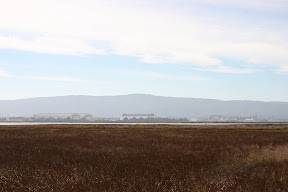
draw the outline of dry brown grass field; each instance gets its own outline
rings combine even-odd
[[[0,126],[0,191],[150,191],[280,191],[288,191],[288,125],[230,126],[188,126],[154,125],[38,125],[31,126]]]

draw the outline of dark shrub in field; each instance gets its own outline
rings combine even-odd
[[[0,127],[0,191],[7,191],[139,191],[288,191],[288,132],[281,127],[270,126],[252,127],[192,127],[186,126],[180,127],[163,125],[129,126],[87,125],[52,125],[44,126]]]

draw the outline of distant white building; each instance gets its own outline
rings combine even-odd
[[[24,117],[8,117],[7,116],[6,121],[10,121],[19,122],[24,121],[27,119]]]
[[[253,122],[257,120],[257,117],[255,116],[253,117],[244,117],[243,120],[245,122]]]
[[[257,121],[257,116],[249,117],[245,117],[229,116],[217,115],[213,115],[209,117],[209,121],[212,121],[217,122],[215,121],[222,122],[220,121],[225,122],[253,122]]]
[[[225,121],[225,116],[221,115],[211,115],[209,118],[210,121]]]
[[[151,118],[155,118],[157,117],[153,114],[123,114],[120,118],[121,121],[125,119],[135,119],[133,118],[138,119],[146,119]]]
[[[189,121],[192,122],[196,122],[200,120],[197,118],[190,118]]]
[[[92,120],[92,115],[91,115],[87,113],[39,113],[33,116],[37,120],[72,120],[76,121],[87,120],[87,121]]]

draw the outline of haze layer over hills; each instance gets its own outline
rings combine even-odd
[[[89,113],[97,117],[119,117],[124,113],[153,113],[158,116],[165,117],[171,117],[175,118],[186,117],[206,118],[212,115],[239,116],[256,116],[259,118],[269,118],[288,119],[288,102],[272,102],[250,101],[225,101],[209,99],[183,98],[157,96],[140,94],[130,94],[132,95],[112,96],[64,96],[26,99],[14,100],[0,100],[0,116],[31,116],[37,113]]]

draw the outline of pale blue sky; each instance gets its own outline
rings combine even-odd
[[[18,0],[0,1],[0,99],[13,99],[37,97],[69,95],[119,95],[139,93],[167,96],[221,99],[226,100],[243,100],[288,101],[288,0],[277,0],[273,1],[263,0],[165,0],[149,0],[143,1],[117,0],[52,0],[48,1],[30,0],[22,1]]]

